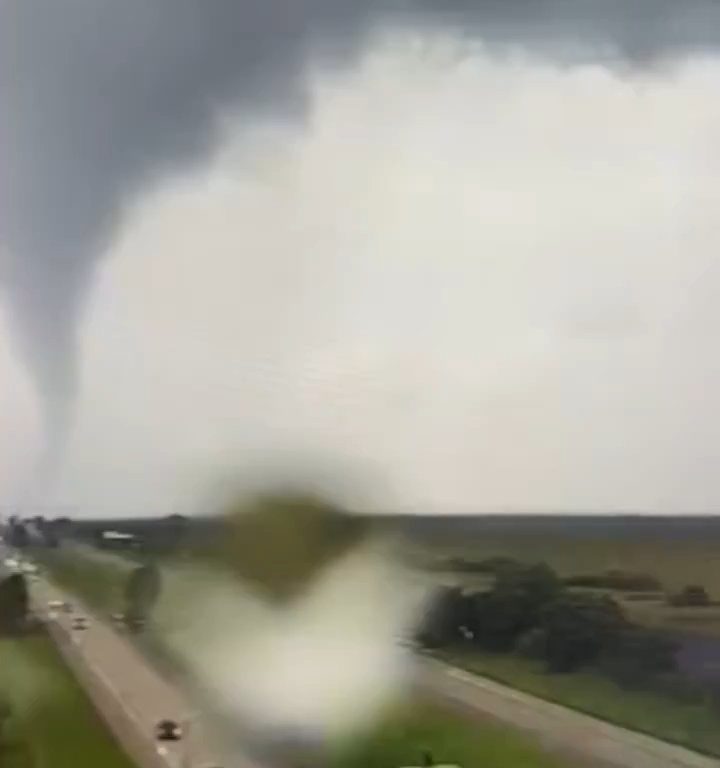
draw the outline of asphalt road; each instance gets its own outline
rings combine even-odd
[[[75,608],[71,613],[53,612],[50,619],[68,633],[84,662],[121,704],[124,711],[142,732],[153,738],[156,724],[163,719],[170,719],[180,723],[185,732],[183,738],[176,742],[157,742],[158,753],[168,768],[220,768],[251,768],[249,763],[236,756],[230,761],[227,755],[222,756],[217,737],[209,735],[208,729],[183,693],[164,679],[132,645],[129,640],[103,622],[96,619],[77,600],[42,580],[34,580],[32,590],[34,610],[49,617],[48,602],[56,600],[66,601]],[[83,630],[72,629],[73,618],[79,615],[88,616],[88,628]]]
[[[422,685],[436,694],[457,703],[469,712],[493,718],[535,735],[548,750],[561,754],[572,755],[579,761],[578,766],[606,766],[610,768],[720,768],[720,761],[605,722],[578,712],[546,701],[431,659],[421,659],[418,674]]]

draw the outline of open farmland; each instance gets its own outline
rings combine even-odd
[[[545,561],[563,576],[614,570],[649,573],[656,576],[667,590],[674,591],[689,583],[703,584],[714,598],[720,600],[720,517],[674,516],[564,515],[522,515],[516,514],[463,516],[429,515],[380,516],[389,529],[403,533],[425,561],[439,560],[451,556],[461,556],[475,561],[500,555],[528,562]],[[90,542],[100,529],[108,526],[136,535],[148,544],[150,551],[167,549],[177,537],[173,520],[134,520],[82,521],[74,523],[75,534]],[[185,519],[184,541],[187,546],[196,546],[218,535],[219,519]]]
[[[431,558],[460,556],[473,560],[505,556],[528,562],[545,561],[563,576],[619,570],[654,575],[667,590],[674,591],[692,583],[703,584],[714,598],[720,599],[720,518],[668,518],[552,516],[508,516],[442,519],[438,516],[427,519],[402,521],[405,528]]]
[[[620,594],[615,596],[627,616],[633,621],[647,627],[665,630],[674,634],[692,634],[705,635],[718,638],[717,643],[720,647],[720,606],[716,605],[704,607],[675,607],[670,605],[663,599],[641,602],[629,600]]]
[[[713,601],[720,603],[720,517],[569,516],[550,515],[522,516],[498,515],[468,518],[433,516],[415,519],[403,518],[396,524],[407,532],[421,558],[430,565],[438,566],[454,557],[475,562],[497,557],[505,557],[528,563],[546,562],[562,577],[618,571],[653,576],[661,583],[660,593],[643,600],[633,599],[628,593],[616,592],[610,594],[619,601],[629,618],[644,625],[677,633],[698,633],[720,637],[720,604],[701,608],[675,607],[667,604],[665,595],[677,592],[689,584],[703,585]],[[441,570],[438,575],[447,584],[460,583],[474,589],[483,589],[488,583],[488,576],[476,573],[456,573]]]

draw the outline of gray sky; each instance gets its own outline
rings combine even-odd
[[[0,491],[6,500],[23,499],[54,418],[77,398],[71,433],[51,502],[73,505],[81,512],[161,512],[196,495],[224,471],[251,473],[294,463],[351,467],[367,480],[372,504],[424,510],[561,509],[681,511],[715,509],[720,501],[716,472],[719,355],[715,348],[718,230],[713,222],[720,199],[720,71],[709,3],[655,6],[584,3],[509,4],[469,3],[456,18],[423,15],[424,23],[377,23],[366,5],[334,3],[330,17],[317,0],[282,18],[273,2],[257,17],[237,15],[238,3],[180,4],[171,18],[164,3],[89,4],[79,0],[59,2],[42,38],[37,20],[50,14],[48,2],[2,0],[1,11],[23,34],[1,69],[2,134],[11,192],[3,221],[0,425]]]

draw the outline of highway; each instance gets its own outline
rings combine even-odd
[[[551,703],[426,657],[417,658],[417,682],[421,689],[457,705],[480,722],[490,719],[505,723],[534,736],[548,751],[572,758],[571,765],[586,768],[720,768],[720,761],[605,722]],[[183,723],[195,718],[183,740],[163,743],[166,753],[160,756],[163,768],[251,768],[250,761],[234,755],[230,761],[227,751],[220,749],[217,735],[195,716],[192,704],[182,691],[160,675],[126,637],[90,614],[79,602],[41,579],[32,582],[34,608],[47,616],[49,600],[66,600],[90,620],[88,629],[79,631],[71,628],[72,614],[58,613],[54,621],[81,655],[84,661],[104,683],[139,730],[150,740],[156,723],[165,717]],[[157,768],[157,763],[146,768]]]
[[[154,768],[160,765],[169,768],[257,768],[241,757],[224,755],[217,734],[209,735],[207,724],[203,722],[184,693],[164,679],[124,636],[90,614],[77,600],[42,580],[33,580],[32,597],[34,610],[48,617],[48,603],[57,600],[69,602],[75,609],[72,613],[51,612],[57,640],[64,635],[81,657],[83,662],[122,708],[123,712],[155,750],[158,757],[148,761],[148,768]],[[184,736],[180,741],[156,742],[154,735],[155,726],[161,719],[171,719],[184,726]],[[87,630],[72,630],[72,619],[79,614],[89,618]]]
[[[422,687],[441,697],[454,702],[470,713],[504,722],[536,736],[540,743],[549,751],[570,756],[577,760],[576,765],[596,768],[720,768],[720,761],[608,723],[570,709],[557,705],[429,658],[425,658],[418,661],[418,678]]]

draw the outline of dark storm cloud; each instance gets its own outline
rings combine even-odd
[[[720,39],[720,3],[712,0],[481,0],[107,0],[0,0],[0,140],[2,144],[2,241],[8,255],[2,274],[16,336],[46,404],[52,454],[68,427],[75,389],[77,316],[93,272],[116,229],[125,204],[154,179],[203,159],[214,145],[217,112],[229,106],[251,116],[266,113],[289,119],[303,118],[303,69],[311,54],[349,61],[372,24],[385,22],[447,25],[488,42],[539,45],[546,51],[578,46],[592,56],[609,46],[630,63],[714,48]]]

